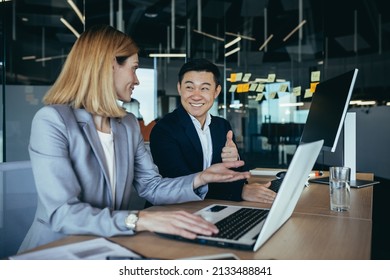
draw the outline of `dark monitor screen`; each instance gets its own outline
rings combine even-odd
[[[301,140],[302,143],[315,141],[323,139],[324,141],[323,150],[334,152],[342,129],[352,94],[358,70],[357,68],[353,70],[330,79],[319,83],[313,95],[308,117],[302,133]]]

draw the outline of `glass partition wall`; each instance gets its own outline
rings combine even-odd
[[[56,78],[71,47],[81,32],[92,25],[100,23],[109,24],[131,35],[140,47],[140,66],[147,73],[141,77],[141,86],[153,84],[144,90],[153,97],[153,101],[143,100],[143,93],[136,97],[143,111],[153,111],[152,115],[144,119],[146,126],[153,119],[157,120],[178,106],[179,99],[176,87],[178,70],[184,62],[192,58],[208,58],[220,68],[223,78],[223,89],[211,113],[227,118],[233,127],[239,149],[250,168],[259,167],[286,167],[299,141],[317,83],[355,68],[360,70],[353,97],[354,103],[351,107],[369,108],[373,106],[386,106],[390,98],[388,93],[389,81],[386,77],[389,69],[389,50],[390,14],[385,8],[385,0],[366,1],[362,0],[353,1],[347,5],[335,0],[113,0],[75,0],[71,1],[17,0],[8,1],[0,0],[0,35],[2,49],[0,59],[2,109],[0,130],[2,161],[28,160],[27,148],[32,115],[42,106],[41,98]]]

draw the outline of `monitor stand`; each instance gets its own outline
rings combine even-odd
[[[369,186],[380,183],[378,181],[364,180],[356,179],[356,112],[347,112],[344,123],[344,137],[343,158],[344,166],[350,167],[351,169],[350,187],[355,188],[360,188]],[[310,182],[324,184],[329,184],[329,177],[321,177],[319,178],[314,178],[309,180]]]

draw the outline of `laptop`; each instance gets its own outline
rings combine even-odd
[[[300,144],[295,153],[275,199],[270,209],[231,205],[227,204],[212,204],[194,213],[217,225],[220,230],[219,235],[209,236],[199,236],[195,239],[186,239],[175,235],[165,234],[160,235],[170,238],[207,245],[257,251],[291,216],[299,199],[323,144],[323,140],[312,142]],[[246,219],[245,224],[244,228],[240,223]],[[230,231],[225,234],[224,229]]]

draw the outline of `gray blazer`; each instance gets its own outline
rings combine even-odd
[[[202,200],[207,192],[207,187],[200,187],[194,193],[193,186],[194,174],[173,179],[163,178],[159,175],[158,170],[144,144],[137,119],[131,114],[121,119],[111,119],[111,126],[114,138],[114,144],[116,163],[116,196],[112,197],[110,183],[103,150],[91,115],[83,109],[74,109],[65,105],[45,106],[37,112],[32,122],[32,126],[29,149],[33,172],[38,195],[38,205],[34,221],[21,246],[19,252],[59,239],[67,235],[84,234],[94,235],[107,237],[117,235],[130,235],[134,233],[126,228],[124,222],[127,212],[131,208],[130,201],[131,186],[134,185],[140,196],[157,205]]]

